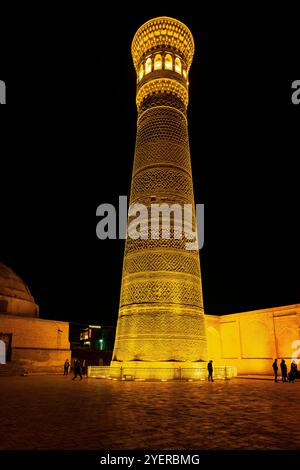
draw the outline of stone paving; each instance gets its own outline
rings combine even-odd
[[[290,384],[259,380],[236,379],[211,383],[203,382],[121,382],[86,378],[81,381],[72,381],[70,376],[0,377],[1,416],[0,449],[15,450],[42,449],[125,450],[129,449],[156,450],[255,449],[280,449],[285,450],[300,449],[300,381]]]

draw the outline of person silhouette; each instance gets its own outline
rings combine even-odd
[[[280,364],[282,378],[282,382],[286,382],[288,381],[287,378],[287,366],[284,359],[283,358]]]
[[[272,365],[272,366],[274,373],[274,381],[277,382],[278,382],[277,378],[278,372],[278,368],[277,359],[275,359]]]
[[[295,379],[296,379],[298,371],[297,369],[297,365],[294,359],[291,364],[291,366],[289,374],[288,373],[289,382],[293,382],[293,384]]]
[[[67,358],[64,364],[64,376],[67,376],[69,371],[70,364],[68,360]]]
[[[82,380],[81,365],[78,359],[75,359],[74,364],[74,376],[72,380],[75,380],[77,377],[78,374],[80,376],[80,380]]]
[[[207,367],[208,371],[208,381],[214,382],[213,381],[213,363],[212,365],[213,361],[211,360],[210,360]]]

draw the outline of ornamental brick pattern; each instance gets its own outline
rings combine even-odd
[[[207,360],[206,334],[204,318],[199,251],[187,251],[187,238],[176,239],[176,230],[171,226],[170,239],[164,239],[161,227],[154,229],[152,239],[150,229],[150,204],[179,204],[183,214],[185,204],[190,204],[192,209],[192,231],[196,227],[195,218],[193,186],[189,144],[187,116],[188,94],[188,74],[194,51],[193,36],[187,27],[175,19],[161,17],[148,21],[137,31],[132,44],[132,55],[137,74],[137,93],[136,102],[138,111],[137,132],[130,200],[130,204],[144,204],[148,209],[148,219],[141,232],[149,231],[148,238],[126,239],[119,313],[113,361],[123,362],[138,361],[152,362],[177,361],[186,362]],[[174,220],[171,214],[171,225]]]

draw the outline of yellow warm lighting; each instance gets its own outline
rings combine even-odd
[[[165,69],[168,70],[172,70],[173,68],[173,60],[171,55],[170,54],[166,54],[165,59]]]
[[[142,64],[140,67],[139,75],[139,79],[140,81],[143,77],[144,73],[144,67]]]
[[[180,74],[181,74],[182,66],[181,67],[181,62],[180,58],[176,57],[175,62],[175,71]]]
[[[186,80],[187,77],[187,74],[186,69],[183,69],[183,76]]]
[[[151,72],[152,68],[152,60],[153,59],[149,58],[146,60],[145,67],[145,74],[147,74]]]
[[[224,316],[205,315],[208,347],[208,356],[216,362],[224,362],[236,367],[240,374],[260,374],[269,375],[273,373],[272,364],[275,358],[278,358],[278,366],[283,358],[289,370],[293,359],[293,341],[299,341],[300,305],[292,305],[288,306],[272,308],[254,311],[238,313]]]
[[[136,102],[138,109],[139,109],[144,100],[151,95],[161,93],[166,93],[177,96],[184,104],[186,108],[188,104],[188,92],[186,87],[181,83],[177,80],[166,78],[160,78],[158,79],[152,80],[142,86],[138,91],[136,98]]]
[[[161,70],[162,68],[162,58],[161,54],[157,54],[155,57],[154,62],[154,70]]]
[[[208,379],[207,363],[198,363],[186,362],[182,363],[150,362],[146,363],[140,362],[123,362],[121,367],[114,364],[110,368],[101,366],[92,366],[88,368],[88,376],[94,378],[104,378],[113,380],[128,381],[142,381],[149,380],[166,381],[170,380],[187,381],[204,381]],[[237,371],[235,367],[225,365],[214,367],[213,377],[217,380],[223,380],[232,378],[237,375]],[[110,369],[108,374],[105,372]]]
[[[158,226],[154,237],[144,237],[140,239],[126,238],[118,321],[110,376],[116,379],[132,376],[134,380],[146,379],[161,380],[185,380],[189,378],[202,379],[206,373],[207,347],[201,281],[199,250],[186,250],[186,239],[174,237],[174,226],[171,231],[171,237],[167,239],[162,236],[162,230]],[[165,17],[149,21],[137,31],[132,44],[132,54],[136,69],[140,74],[142,62],[145,66],[144,73],[148,77],[137,86],[136,102],[138,110],[137,133],[130,201],[130,206],[135,203],[150,204],[154,196],[157,204],[172,202],[191,205],[192,218],[195,222],[194,199],[189,147],[187,116],[188,92],[186,84],[179,75],[182,71],[181,57],[187,67],[191,65],[194,49],[193,38],[188,28],[176,20]],[[201,371],[195,371],[201,365]],[[159,69],[160,73],[151,72]],[[147,217],[145,228],[149,221]]]
[[[146,53],[154,49],[160,49],[164,48],[169,51],[173,50],[178,53],[184,60],[187,65],[187,70],[190,67],[195,49],[193,37],[188,27],[178,20],[173,18],[165,17],[159,17],[150,20],[140,27],[133,38],[131,50],[134,63],[136,70],[138,70],[141,59]]]

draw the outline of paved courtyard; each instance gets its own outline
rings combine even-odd
[[[69,376],[0,377],[1,416],[0,449],[64,449],[116,450],[135,449],[183,450],[228,449],[300,449],[300,381],[290,384],[275,383],[270,381],[236,379],[226,382],[178,382],[123,382],[89,379],[73,382]]]

